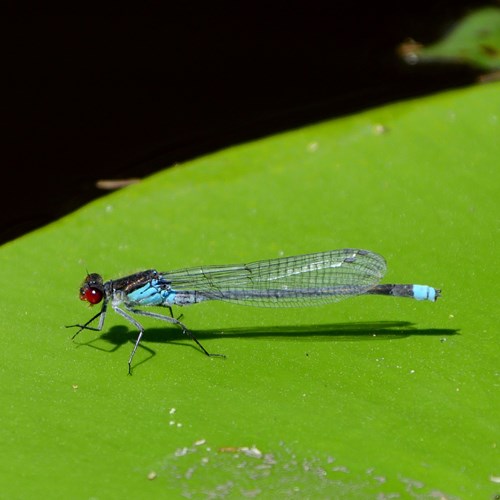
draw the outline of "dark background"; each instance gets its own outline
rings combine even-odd
[[[377,2],[320,8],[297,4],[269,4],[268,8],[227,10],[221,4],[209,14],[201,14],[194,8],[181,16],[136,16],[87,18],[57,17],[4,18],[2,22],[2,123],[2,204],[0,212],[0,244],[67,214],[92,199],[106,193],[95,188],[97,179],[141,177],[166,167],[239,142],[389,102],[472,83],[478,72],[456,65],[408,66],[397,58],[396,47],[408,37],[430,44],[448,32],[457,20],[485,2],[433,2],[381,5]]]

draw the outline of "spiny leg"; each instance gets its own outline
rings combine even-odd
[[[126,308],[132,313],[141,315],[151,317],[169,322],[178,325],[182,330],[183,334],[185,334],[192,339],[207,356],[212,357],[221,357],[225,358],[226,356],[222,354],[213,353],[209,353],[202,345],[189,329],[180,321],[174,317],[170,317],[160,314],[133,308]]]
[[[128,364],[128,372],[130,376],[132,373],[131,367],[133,359],[141,339],[144,332],[144,328],[137,320],[118,307],[113,305],[113,310],[123,317],[135,326],[139,330],[139,334],[136,341],[133,349],[129,357]],[[131,309],[126,308],[132,312],[135,312]]]
[[[100,312],[93,316],[92,318],[82,325],[81,324],[67,325],[66,324],[66,328],[78,327],[80,329],[72,336],[72,340],[82,331],[86,329],[93,331],[101,331],[103,326],[106,314],[107,305],[105,302],[102,307]],[[92,322],[100,316],[100,319],[97,327],[89,327],[88,325],[92,323]]]
[[[174,316],[173,311],[171,306],[167,306],[167,307],[169,311],[171,319],[172,318],[174,318]],[[177,319],[179,322],[183,316],[182,312],[177,318],[174,319]]]

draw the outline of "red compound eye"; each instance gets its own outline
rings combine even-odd
[[[82,290],[82,292],[79,299],[87,301],[91,304],[96,304],[100,302],[103,298],[103,292],[99,289],[91,287]]]

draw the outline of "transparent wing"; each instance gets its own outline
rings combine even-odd
[[[378,283],[385,273],[387,267],[383,257],[370,251],[357,249],[343,249],[325,252],[260,261],[248,264],[198,267],[161,273],[161,285],[178,292],[193,293],[201,300],[220,300],[256,306],[279,307],[313,305],[337,301],[347,297],[362,294]]]

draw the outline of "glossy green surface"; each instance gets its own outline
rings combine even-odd
[[[110,498],[221,497],[374,498],[491,498],[500,491],[499,422],[499,277],[500,181],[500,85],[490,85],[393,105],[242,145],[173,168],[95,202],[56,223],[4,246],[0,251],[2,322],[0,478],[4,498]],[[87,320],[94,311],[78,300],[78,289],[87,269],[110,279],[148,268],[163,270],[199,265],[249,261],[344,247],[368,248],[385,256],[389,264],[385,282],[428,284],[443,289],[443,296],[436,304],[384,297],[361,297],[319,308],[270,310],[210,302],[182,309],[183,319],[209,351],[227,354],[227,359],[208,359],[174,328],[145,319],[146,333],[136,356],[134,376],[127,376],[127,360],[137,333],[120,318],[110,312],[103,333],[83,332],[73,344],[64,325]]]

